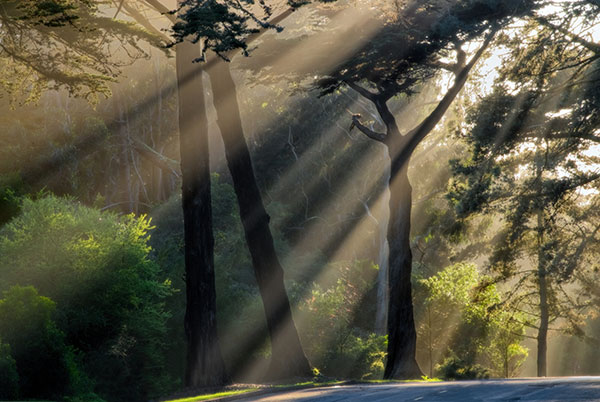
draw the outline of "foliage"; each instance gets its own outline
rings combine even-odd
[[[6,400],[13,399],[17,399],[19,395],[19,376],[15,359],[12,357],[10,345],[0,342],[0,398]]]
[[[528,349],[521,345],[525,332],[525,316],[521,313],[503,310],[494,312],[493,319],[490,324],[490,341],[481,348],[481,352],[493,375],[506,378],[517,376],[520,368],[528,356]]]
[[[41,2],[32,0],[21,1],[9,0],[1,0],[0,5],[0,35],[3,39],[0,51],[0,94],[8,94],[13,101],[19,98],[24,98],[25,102],[35,101],[45,89],[56,89],[65,88],[72,94],[96,102],[98,94],[109,95],[108,82],[113,81],[122,67],[129,62],[118,61],[113,56],[115,49],[122,47],[128,51],[133,60],[147,55],[140,44],[144,42],[160,46],[160,41],[154,36],[132,24],[105,16],[99,9],[99,2],[87,0],[49,0]]]
[[[373,286],[377,268],[367,261],[356,261],[348,263],[338,263],[327,268],[335,272],[328,285],[314,285],[309,296],[299,305],[302,316],[299,331],[309,359],[316,366],[326,375],[344,376],[352,378],[380,378],[383,372],[387,346],[386,337],[368,333],[357,320],[363,302]]]
[[[333,73],[319,81],[318,85],[324,94],[329,94],[347,83],[366,81],[381,99],[388,100],[392,97],[401,94],[413,94],[421,84],[446,67],[439,60],[460,49],[460,45],[480,37],[491,27],[500,27],[508,24],[511,20],[528,14],[538,6],[536,1],[513,1],[475,0],[452,2],[434,0],[413,3],[409,2],[397,4],[397,15],[389,21],[361,48],[335,68]]]
[[[269,1],[261,0],[257,1],[247,0],[236,1],[232,0],[210,0],[199,2],[195,0],[183,0],[178,3],[178,8],[170,13],[178,13],[179,20],[172,27],[172,31],[175,41],[168,46],[172,46],[185,40],[190,40],[194,43],[201,42],[203,54],[200,60],[204,61],[206,50],[211,50],[228,61],[227,53],[240,48],[243,55],[248,56],[248,45],[246,41],[249,35],[258,33],[262,29],[273,29],[279,32],[284,28],[269,21],[273,11],[273,6]],[[310,0],[287,0],[286,2],[292,10],[312,1]],[[336,0],[319,0],[323,2],[330,2]]]
[[[24,287],[14,286],[4,292],[4,298],[0,300],[0,337],[6,342],[16,366],[18,376],[19,396],[29,398],[57,398],[70,393],[76,386],[77,378],[71,374],[78,375],[79,368],[74,360],[73,352],[65,345],[65,334],[58,329],[52,317],[56,309],[55,303],[47,297],[39,296],[36,290],[31,286]]]
[[[111,400],[136,400],[162,391],[167,378],[160,368],[164,358],[166,313],[163,300],[170,293],[168,281],[158,282],[158,266],[148,258],[147,232],[151,228],[148,218],[128,216],[122,217],[81,206],[74,202],[48,195],[35,201],[24,198],[21,214],[3,227],[0,232],[0,289],[6,290],[15,285],[24,286],[32,285],[45,297],[50,297],[56,304],[55,321],[57,331],[64,333],[64,342],[73,348],[73,358],[82,353],[83,370],[96,384],[95,391]]]
[[[425,311],[418,325],[419,343],[429,361],[430,371],[435,366],[445,378],[480,378],[491,373],[507,377],[515,373],[523,362],[528,352],[519,344],[523,340],[524,330],[523,317],[499,308],[500,294],[495,285],[489,283],[489,278],[482,277],[473,264],[457,263],[426,279],[418,280],[417,297],[424,297]]]
[[[600,140],[595,136],[598,126],[596,107],[598,96],[595,83],[599,80],[598,50],[578,36],[579,23],[591,26],[599,22],[593,18],[580,20],[569,11],[571,6],[566,4],[560,30],[545,17],[524,26],[521,31],[525,38],[506,40],[511,51],[492,91],[471,108],[458,132],[468,145],[468,154],[452,163],[454,176],[448,196],[458,215],[465,223],[477,216],[500,217],[501,225],[495,227],[495,240],[489,264],[496,281],[514,281],[514,288],[507,295],[507,307],[515,311],[524,311],[526,315],[518,319],[538,328],[539,347],[538,356],[538,374],[545,375],[544,349],[549,323],[556,323],[564,331],[583,336],[582,326],[590,299],[572,290],[580,287],[575,278],[583,276],[593,255],[599,229],[597,212],[598,160],[594,150]],[[523,58],[530,60],[527,68],[535,74],[527,74],[522,67]],[[505,362],[509,361],[508,354],[523,355],[515,349],[510,353],[504,347]]]
[[[480,365],[467,362],[454,355],[451,355],[444,360],[437,368],[443,378],[456,380],[473,379],[482,379],[489,378],[489,371]]]

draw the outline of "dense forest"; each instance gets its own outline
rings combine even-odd
[[[0,0],[0,345],[0,399],[105,402],[157,400],[184,390],[207,390],[239,383],[291,383],[337,379],[375,380],[500,378],[600,374],[600,108],[600,1],[594,0],[47,0]]]

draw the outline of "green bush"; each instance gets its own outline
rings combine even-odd
[[[77,387],[84,387],[86,376],[93,380],[97,393],[110,400],[142,400],[163,393],[168,381],[162,368],[165,354],[165,324],[168,317],[164,307],[164,299],[170,292],[169,281],[158,281],[159,266],[148,258],[150,249],[147,244],[150,221],[144,217],[120,216],[85,207],[71,201],[47,195],[35,201],[28,199],[22,200],[22,213],[0,229],[0,290],[5,290],[15,285],[35,287],[41,295],[51,298],[56,304],[55,320],[57,329],[64,333],[66,344],[73,348],[71,355],[71,374],[80,377]],[[82,361],[84,373],[76,374],[77,360]]]
[[[441,376],[445,379],[457,380],[464,379],[485,379],[489,378],[489,371],[481,365],[469,363],[454,355],[446,358],[441,364],[436,367]]]

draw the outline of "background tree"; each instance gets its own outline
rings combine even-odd
[[[470,158],[454,163],[454,171],[465,179],[454,182],[451,195],[460,214],[465,216],[475,212],[493,213],[500,210],[506,221],[499,234],[490,263],[500,278],[517,281],[516,288],[532,286],[520,294],[516,291],[512,293],[539,322],[537,326],[538,359],[537,370],[539,377],[547,374],[547,335],[551,321],[559,319],[566,321],[572,332],[582,320],[578,314],[586,305],[570,295],[564,288],[574,279],[574,272],[580,267],[584,255],[596,241],[597,225],[589,207],[596,203],[594,196],[585,196],[584,190],[596,187],[598,176],[595,170],[596,159],[590,150],[597,141],[592,132],[597,128],[596,112],[590,112],[586,105],[597,104],[595,90],[590,83],[597,81],[597,56],[591,43],[583,40],[575,32],[574,18],[593,5],[565,5],[565,23],[560,30],[543,17],[525,27],[523,31],[532,40],[507,42],[513,47],[514,64],[508,63],[493,93],[480,102],[467,120],[464,133],[470,145]],[[534,74],[525,71],[519,66],[524,57],[532,58],[535,54],[536,61],[529,64]],[[528,259],[538,268],[530,270],[521,259]],[[501,80],[514,82],[515,89],[509,89]],[[540,28],[542,35],[533,37],[533,30]],[[586,18],[584,24],[594,24],[594,18]],[[568,40],[569,35],[580,40]]]

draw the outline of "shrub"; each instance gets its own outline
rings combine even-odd
[[[80,353],[84,355],[84,371],[96,384],[96,391],[112,400],[140,400],[162,393],[167,380],[162,369],[165,351],[165,323],[168,316],[164,308],[164,298],[170,293],[168,281],[158,282],[158,265],[149,259],[148,232],[151,227],[149,220],[143,217],[126,216],[122,217],[82,206],[74,202],[52,196],[46,196],[35,201],[28,199],[23,200],[22,213],[0,229],[0,291],[15,285],[25,286],[32,285],[44,296],[56,302],[56,327],[65,334],[65,343],[73,347],[71,358],[77,360]]]
[[[299,329],[309,360],[320,368],[324,374],[331,376],[358,378],[380,378],[383,372],[387,346],[386,337],[373,334],[357,325],[356,318],[365,297],[372,288],[377,271],[376,266],[366,261],[356,261],[349,263],[342,263],[329,266],[330,282],[319,285],[315,284],[309,296],[301,303],[300,310],[303,318]]]
[[[454,380],[465,379],[485,379],[489,378],[489,371],[485,368],[478,364],[472,364],[465,361],[454,355],[448,357],[439,365],[436,368],[444,379],[450,379]]]

